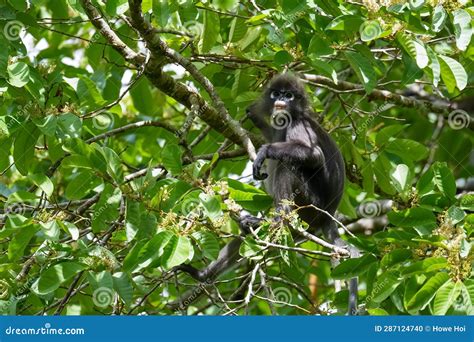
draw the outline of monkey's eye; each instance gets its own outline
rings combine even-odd
[[[276,98],[280,97],[280,92],[278,91],[272,91],[270,95],[271,99],[278,99]]]
[[[293,93],[289,92],[286,92],[285,97],[286,99],[291,101],[292,99],[293,101],[294,97]]]

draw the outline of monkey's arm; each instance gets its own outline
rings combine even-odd
[[[291,165],[307,165],[316,168],[324,165],[325,161],[324,153],[318,145],[312,146],[296,141],[291,141],[287,142],[279,142],[263,145],[259,150],[253,165],[253,177],[260,180],[265,179],[268,175],[259,173],[265,159],[275,159]]]
[[[274,128],[268,123],[265,120],[259,111],[257,106],[250,106],[246,111],[247,115],[251,120],[256,127],[260,130],[267,141],[271,141],[272,138],[274,134]]]

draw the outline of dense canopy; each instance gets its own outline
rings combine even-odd
[[[255,0],[238,2],[234,0],[0,0],[0,313],[5,314],[63,314],[236,315],[345,314],[347,306],[348,289],[335,292],[334,281],[359,276],[359,313],[373,315],[474,314],[473,242],[474,220],[473,172],[474,46],[472,42],[474,7],[467,1],[422,0],[396,1]],[[335,139],[344,157],[346,169],[345,192],[336,218],[343,237],[362,250],[360,259],[345,259],[333,270],[329,261],[333,251],[313,241],[295,243],[290,231],[306,226],[294,215],[289,225],[275,225],[272,199],[252,176],[250,160],[264,139],[246,118],[245,109],[260,95],[263,86],[276,74],[289,71],[303,79],[317,120]],[[240,234],[234,217],[243,211],[268,219],[260,228],[245,237],[239,252],[242,260],[224,276],[200,284],[173,267],[188,264],[201,268],[213,261],[226,243]]]

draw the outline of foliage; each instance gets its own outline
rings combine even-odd
[[[348,291],[334,293],[333,280],[360,277],[360,312],[371,314],[473,314],[474,288],[473,270],[474,194],[463,191],[462,180],[473,175],[471,117],[462,109],[450,111],[445,99],[465,99],[473,85],[474,47],[471,43],[473,9],[459,1],[302,1],[280,0],[238,2],[234,0],[194,1],[144,0],[140,8],[165,44],[184,58],[178,61],[151,46],[147,37],[137,31],[129,9],[137,0],[59,0],[0,0],[0,189],[0,311],[4,314],[197,314],[328,314],[346,312]],[[318,121],[334,136],[345,158],[347,179],[338,218],[357,235],[348,239],[364,253],[359,259],[346,260],[331,271],[327,250],[311,241],[296,245],[288,228],[267,223],[246,238],[239,251],[244,261],[213,284],[198,284],[187,275],[172,272],[174,266],[189,263],[201,267],[216,259],[220,250],[239,230],[231,216],[243,210],[271,218],[272,200],[249,174],[248,159],[232,137],[229,118],[216,119],[185,104],[192,95],[220,114],[215,95],[222,100],[228,113],[246,129],[256,132],[244,119],[245,109],[259,94],[261,87],[272,75],[288,69],[298,73],[325,76],[306,80]],[[113,32],[128,47],[153,62],[135,63],[89,20],[86,8],[88,4],[99,10]],[[189,61],[214,87],[209,91],[184,63]],[[416,93],[414,97],[399,97],[410,86]],[[175,81],[187,95],[166,87]],[[159,70],[174,78],[161,83]],[[388,215],[382,201],[390,199]],[[293,226],[303,225],[294,217]]]

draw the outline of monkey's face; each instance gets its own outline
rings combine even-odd
[[[272,81],[266,92],[266,101],[268,108],[271,113],[280,112],[284,111],[290,114],[294,118],[305,110],[307,103],[304,89],[300,82],[294,77],[287,75],[281,75]]]
[[[282,90],[277,90],[273,89],[270,93],[270,98],[273,103],[273,111],[289,111],[292,103],[295,99],[295,94],[290,90],[280,89]]]

